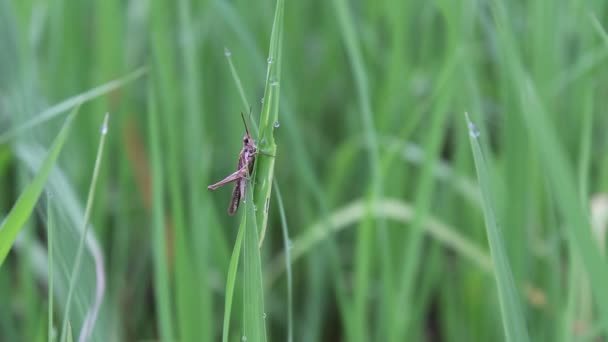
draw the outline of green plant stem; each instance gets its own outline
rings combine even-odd
[[[82,261],[85,243],[89,227],[89,222],[92,208],[95,196],[95,192],[97,183],[107,134],[108,126],[109,114],[106,114],[101,129],[101,136],[97,153],[91,181],[88,194],[83,222],[82,232],[70,277],[68,292],[64,315],[61,341],[65,341],[67,331],[72,298],[79,275]]]

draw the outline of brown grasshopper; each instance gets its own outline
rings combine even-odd
[[[214,190],[222,186],[232,182],[236,182],[234,187],[228,212],[231,216],[235,214],[241,201],[245,201],[246,197],[246,182],[248,177],[253,170],[255,160],[255,156],[259,153],[255,140],[251,138],[243,113],[241,111],[241,116],[243,121],[246,133],[243,139],[243,146],[239,156],[237,170],[222,180],[214,184],[208,186],[208,190]]]

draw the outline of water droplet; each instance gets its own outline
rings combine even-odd
[[[244,342],[248,341],[247,340],[247,337],[244,335],[243,335],[241,340]]]
[[[108,131],[108,125],[109,113],[106,113],[101,129],[101,133],[102,135],[106,135]]]
[[[261,98],[260,102],[262,103],[260,104],[264,104],[264,98]]]
[[[260,145],[264,145],[266,142],[265,138],[262,138],[260,141]]]
[[[269,203],[270,199],[271,198],[267,197],[265,203],[264,211],[267,216],[269,209]]]
[[[253,208],[253,209],[256,213],[258,209],[256,205],[254,203]]]
[[[293,247],[294,244],[292,240],[288,240],[287,243],[288,250],[289,248],[290,250],[294,248]]]
[[[276,86],[280,83],[276,80],[272,80],[270,84],[272,86]]]
[[[231,52],[228,48],[224,48],[224,53],[226,57],[230,57],[231,56]]]
[[[279,128],[280,126],[280,125],[279,121],[275,121],[273,125],[274,128]]]
[[[267,317],[267,315],[264,311],[263,316],[263,318],[266,319]]]
[[[273,60],[272,57],[268,57],[267,61],[269,65],[270,64],[274,61]]]
[[[476,138],[480,136],[480,131],[476,125],[473,122],[469,121],[468,124],[469,133],[471,137]]]

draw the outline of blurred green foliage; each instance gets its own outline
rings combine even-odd
[[[281,190],[281,204],[272,192],[265,243],[260,250],[267,341],[285,340],[291,323],[295,341],[505,341],[495,273],[483,219],[483,210],[464,113],[470,113],[486,161],[484,191],[491,187],[498,229],[511,272],[526,330],[532,341],[595,341],[608,337],[607,266],[604,254],[608,181],[607,99],[608,63],[608,4],[604,1],[523,1],[477,0],[285,1],[280,70],[280,96],[275,134],[274,180]],[[64,120],[61,114],[31,126],[48,109],[145,66],[146,74],[82,105],[34,215],[18,237],[0,273],[0,341],[38,341],[47,340],[48,310],[47,208],[52,211],[54,325],[58,339],[76,250],[81,237],[85,208],[104,112],[112,113],[80,275],[76,284],[69,320],[74,339],[81,337],[95,305],[102,303],[91,334],[91,341],[179,340],[184,341],[218,341],[228,318],[231,342],[244,337],[246,279],[258,279],[238,268],[230,317],[224,317],[226,284],[241,214],[257,208],[243,206],[235,217],[226,216],[231,186],[211,193],[204,187],[234,171],[244,131],[239,114],[253,108],[253,121],[259,121],[267,78],[268,56],[276,2],[233,0],[0,0],[0,136],[12,136],[0,145],[0,220],[4,218],[41,165]],[[287,274],[293,274],[293,318],[288,312]],[[244,101],[225,56],[228,51],[244,91]],[[285,252],[292,252],[293,266],[285,272]],[[289,227],[289,240],[282,234]]]

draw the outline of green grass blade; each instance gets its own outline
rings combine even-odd
[[[52,342],[53,340],[54,321],[53,302],[54,297],[53,286],[53,241],[54,220],[52,207],[51,204],[52,198],[47,192],[47,244],[48,266],[48,283],[47,287],[48,299],[48,342]]]
[[[148,129],[151,159],[152,179],[152,185],[153,215],[152,219],[153,229],[154,276],[155,292],[155,296],[157,303],[157,315],[159,335],[162,341],[172,341],[174,336],[172,313],[172,302],[170,292],[170,280],[168,267],[167,244],[165,232],[164,199],[164,187],[163,182],[164,176],[163,159],[161,153],[161,143],[159,123],[159,114],[155,97],[154,96],[153,86],[149,84],[148,95],[149,114],[148,125]]]
[[[67,332],[72,299],[79,276],[80,272],[80,268],[82,261],[86,238],[89,228],[89,223],[95,197],[95,193],[105,144],[108,128],[109,114],[106,114],[102,126],[100,139],[94,167],[87,199],[82,232],[77,251],[73,268],[70,274],[70,279],[63,321],[62,336],[61,341],[64,341]]]
[[[251,191],[247,191],[247,197],[245,205],[246,212],[243,218],[245,222],[244,250],[243,255],[244,281],[243,285],[244,293],[243,340],[252,341],[266,341],[266,328],[265,326],[266,314],[264,310],[264,297],[262,279],[261,259],[260,254],[258,232],[255,213],[259,211],[253,203],[253,198]]]
[[[318,244],[345,229],[350,228],[365,218],[367,214],[366,202],[360,199],[334,211],[329,217],[304,229],[304,233],[294,238],[290,252],[290,261],[294,263],[316,248]],[[450,250],[452,250],[458,255],[470,261],[484,272],[493,272],[492,262],[489,255],[468,238],[460,234],[455,228],[448,225],[431,216],[429,216],[421,228],[432,238]],[[415,217],[413,207],[396,199],[382,198],[375,202],[372,208],[372,214],[379,218],[393,220],[405,224],[411,223]],[[280,274],[285,271],[285,254],[279,254],[272,262],[266,277],[267,283],[270,288],[275,283]]]
[[[66,342],[73,342],[73,336],[71,324],[70,324],[68,320],[67,327],[67,331]]]
[[[194,98],[187,95],[196,92],[196,86],[192,81],[197,75],[193,68],[195,63],[186,59],[194,58],[192,48],[194,41],[190,41],[192,36],[188,31],[183,14],[188,6],[181,0],[178,4],[178,17],[182,24],[178,26],[181,39],[184,39],[182,53],[178,54],[175,48],[175,38],[170,34],[175,28],[174,16],[172,2],[161,0],[150,1],[150,37],[153,60],[153,72],[156,90],[155,96],[162,113],[160,123],[166,173],[167,191],[167,210],[170,210],[170,229],[166,230],[175,238],[168,240],[174,254],[170,258],[174,272],[171,277],[175,298],[175,337],[184,340],[195,340],[196,330],[202,325],[194,319],[201,315],[196,312],[200,306],[196,305],[197,290],[194,286],[196,282],[193,253],[190,249],[187,227],[185,190],[182,179],[184,168],[184,137],[192,134],[191,129],[197,124],[191,120],[192,111],[198,104],[193,103]],[[188,115],[186,120],[191,123],[184,133],[183,120],[185,115],[164,115],[168,113],[176,113],[183,112],[185,108]],[[182,77],[179,73],[178,64],[183,65],[188,76],[183,79],[185,83],[183,90],[181,85]],[[184,59],[180,61],[177,57],[183,53]],[[182,91],[187,94],[182,97]],[[193,188],[197,184],[191,184]]]
[[[369,149],[369,157],[372,176],[373,180],[379,181],[380,168],[377,137],[374,129],[374,125],[369,82],[365,69],[364,63],[353,17],[348,7],[349,5],[346,0],[333,0],[346,50],[355,80],[363,129],[366,142]]]
[[[589,219],[580,200],[579,192],[576,187],[575,176],[568,162],[552,124],[548,121],[546,112],[531,82],[526,82],[522,96],[524,108],[529,108],[534,115],[527,115],[522,112],[529,134],[535,138],[539,153],[546,168],[546,174],[556,199],[557,206],[563,214],[567,225],[566,232],[574,251],[580,258],[587,272],[594,297],[598,304],[597,309],[605,331],[608,331],[608,292],[604,290],[608,284],[608,272],[605,259],[602,255],[593,235]]]
[[[73,120],[80,107],[76,107],[66,120],[61,130],[55,139],[43,164],[42,165],[38,174],[23,192],[5,219],[0,226],[0,268],[5,259],[19,232],[30,216],[41,193],[67,137]]]
[[[190,0],[179,0],[178,4],[179,24],[181,34],[186,42],[183,46],[183,53],[179,54],[184,67],[184,79],[183,96],[185,119],[188,124],[184,132],[184,146],[201,146],[201,149],[183,148],[178,150],[182,161],[181,170],[185,170],[187,182],[190,186],[181,196],[186,197],[185,203],[186,224],[180,231],[176,231],[176,245],[180,250],[176,262],[180,277],[176,278],[182,293],[178,295],[180,311],[180,340],[189,340],[212,341],[215,335],[215,324],[213,324],[213,292],[209,280],[209,242],[210,230],[214,225],[208,222],[203,208],[207,207],[206,199],[202,194],[204,181],[207,177],[208,167],[200,168],[200,154],[208,155],[206,138],[201,129],[202,125],[203,101],[201,95],[204,91],[200,66],[197,59],[204,51],[197,42],[193,20],[197,16],[193,12],[195,2]],[[192,226],[196,232],[190,235]],[[175,205],[180,204],[174,200]],[[174,214],[179,213],[173,209]],[[181,126],[176,127],[181,131]]]
[[[287,342],[293,342],[293,290],[291,262],[291,241],[289,237],[289,231],[287,223],[287,219],[281,194],[279,187],[275,180],[274,190],[276,194],[280,217],[283,236],[286,275],[287,279]]]
[[[1,134],[0,135],[0,144],[6,143],[11,139],[23,132],[39,125],[51,119],[76,106],[84,103],[112,91],[138,79],[147,73],[147,67],[142,67],[119,79],[114,80],[94,88],[78,95],[69,98],[37,114],[31,119],[21,125]]]
[[[608,46],[608,34],[594,13],[590,13],[589,15],[593,26],[602,39],[605,45]]]
[[[277,0],[271,35],[263,107],[261,112],[259,142],[258,148],[266,154],[277,156],[277,146],[274,139],[274,129],[278,127],[279,123],[278,119],[279,109],[280,84],[281,78],[283,21],[284,9],[284,0]],[[274,172],[275,158],[262,154],[260,154],[256,160],[254,204],[259,210],[255,213],[257,219],[256,226],[261,229],[260,240],[260,246],[262,245],[267,227],[268,213]]]
[[[466,118],[470,134],[470,140],[481,191],[487,237],[489,242],[490,250],[495,267],[495,277],[497,285],[503,325],[507,341],[524,342],[529,340],[528,333],[526,329],[524,313],[521,307],[519,296],[512,277],[511,268],[507,256],[504,243],[495,213],[494,196],[491,187],[491,182],[488,169],[478,141],[479,132],[469,118],[467,113]]]
[[[369,86],[370,82],[367,76],[361,48],[359,44],[360,40],[357,33],[354,17],[349,8],[349,3],[345,0],[334,0],[333,3],[346,51],[353,75],[357,93],[357,97],[364,138],[368,149],[368,162],[370,169],[370,181],[368,199],[369,205],[382,196],[383,176],[380,171],[380,160],[370,93]],[[356,338],[360,341],[365,341],[370,339],[367,315],[369,306],[367,300],[372,269],[373,247],[373,238],[372,233],[374,224],[382,226],[380,233],[385,233],[383,222],[373,222],[369,220],[364,220],[361,227],[358,231],[355,260],[353,306],[353,319],[349,319],[354,330],[350,330],[350,338]],[[384,285],[390,288],[392,281],[384,277]],[[394,291],[387,290],[387,296],[393,295]],[[389,273],[384,272],[383,276],[393,276]],[[390,305],[395,301],[391,299],[386,306]],[[382,248],[389,249],[390,245],[386,245]],[[387,267],[387,262],[382,264]]]
[[[228,342],[228,340],[230,329],[230,318],[234,293],[234,290],[240,257],[241,248],[245,227],[245,221],[243,220],[240,225],[230,261],[228,269],[228,273],[227,277],[225,295],[222,341],[224,342]]]
[[[225,56],[229,64],[231,74],[239,92],[240,97],[243,102],[244,108],[248,108],[251,106],[250,105],[245,94],[245,92],[240,78],[232,60],[232,55],[231,51],[227,48],[225,48],[224,53]],[[257,131],[257,126],[256,129]]]
[[[238,256],[240,248],[240,239],[244,228],[244,295],[243,338],[252,341],[266,341],[266,331],[260,250],[267,225],[270,196],[272,187],[275,159],[265,154],[276,155],[276,144],[274,140],[273,130],[278,126],[278,115],[280,80],[282,23],[284,6],[283,0],[277,0],[275,14],[271,33],[264,101],[260,121],[260,130],[258,138],[258,149],[264,152],[256,159],[256,169],[254,173],[256,187],[249,183],[246,196],[245,211],[233,253],[228,275],[223,334],[223,340],[227,342],[229,330],[230,313],[236,272]],[[227,49],[225,54],[228,59],[233,77],[236,83],[243,101],[247,107],[247,102],[240,80],[230,58],[230,53]],[[260,238],[258,232],[258,226],[262,230]]]
[[[608,284],[608,272],[605,259],[601,254],[592,234],[588,216],[580,202],[580,192],[576,186],[576,177],[566,153],[567,147],[556,125],[561,123],[563,129],[569,128],[567,120],[575,117],[552,112],[558,108],[547,109],[546,104],[555,102],[555,97],[545,99],[542,83],[534,79],[526,68],[517,42],[519,38],[509,29],[511,22],[510,10],[505,2],[495,1],[493,5],[493,13],[498,29],[497,31],[502,53],[508,56],[505,60],[505,73],[515,89],[520,101],[518,110],[523,124],[540,158],[544,173],[550,187],[550,192],[565,223],[565,232],[568,239],[570,250],[574,254],[572,262],[579,257],[588,275],[599,319],[602,323],[604,330],[608,332],[608,292],[604,290]],[[575,110],[579,111],[583,106],[582,101]],[[590,66],[595,63],[585,63],[583,64]],[[579,62],[585,58],[579,57]],[[570,66],[570,71],[576,68]],[[563,96],[569,95],[565,91]],[[571,131],[564,130],[563,133]]]

